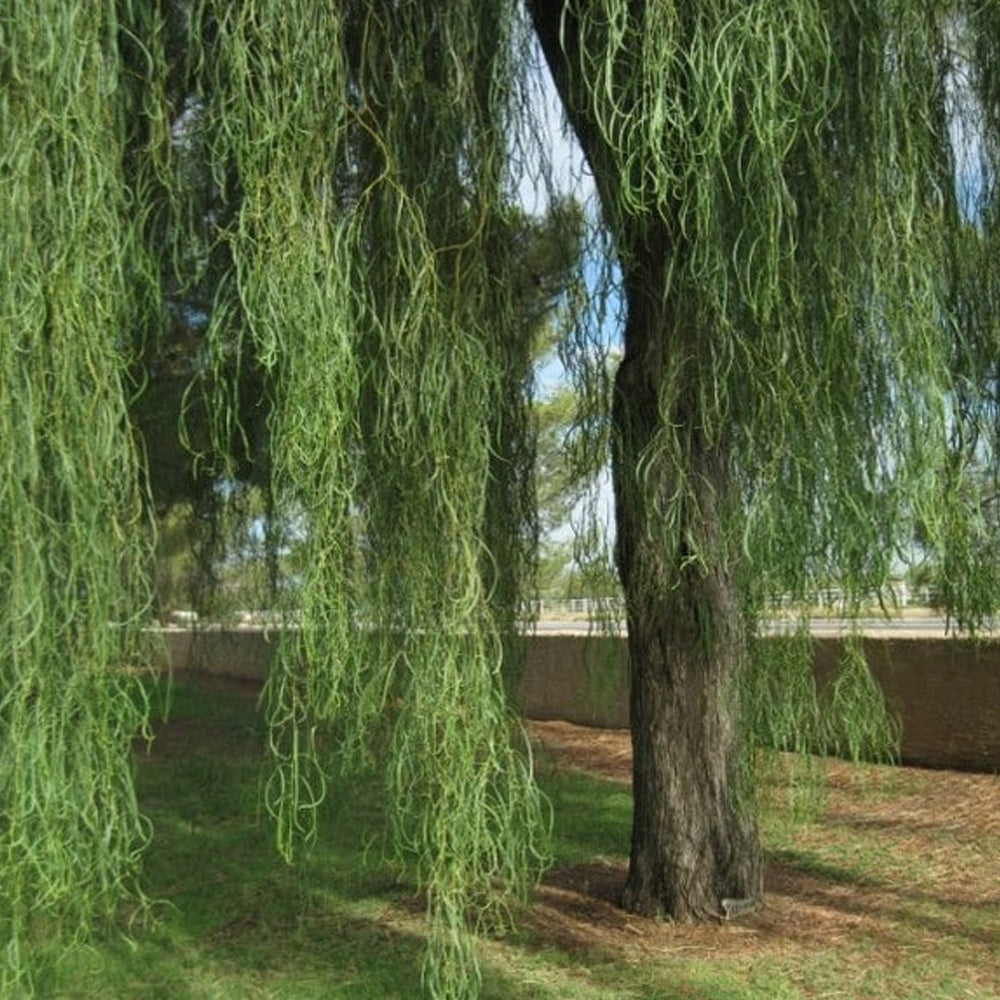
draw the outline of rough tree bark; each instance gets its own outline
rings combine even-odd
[[[685,921],[707,919],[725,912],[724,900],[760,899],[762,891],[762,865],[755,819],[740,807],[736,783],[741,758],[735,689],[746,651],[737,587],[720,533],[719,506],[730,495],[729,466],[723,443],[705,439],[699,400],[711,397],[699,383],[711,370],[703,360],[711,332],[684,317],[685,303],[664,297],[671,255],[685,252],[662,219],[642,218],[616,232],[627,307],[624,354],[613,389],[614,466],[619,568],[628,615],[634,812],[629,873],[621,903],[633,912]],[[531,1],[534,25],[571,124],[583,147],[609,217],[614,217],[615,157],[590,119],[579,74],[580,61],[573,12],[565,2]],[[686,443],[684,466],[654,444],[663,421],[669,421]],[[681,486],[688,492],[670,536],[684,540],[679,548],[664,546],[663,515]],[[664,413],[662,389],[668,377],[677,378],[670,411]]]
[[[738,593],[720,527],[719,507],[731,493],[724,445],[706,441],[701,429],[698,344],[708,332],[684,325],[660,296],[667,257],[661,240],[631,246],[625,284],[628,309],[624,356],[615,380],[613,417],[615,441],[614,468],[619,568],[628,614],[634,811],[629,875],[623,895],[623,906],[640,914],[684,920],[706,919],[723,912],[723,899],[758,899],[762,890],[760,851],[754,816],[740,807],[737,785],[742,754],[737,713],[738,676],[747,652]],[[675,457],[658,451],[655,440],[662,420],[670,421],[686,441],[686,466],[678,468]],[[685,358],[671,411],[662,413],[661,394],[672,355]],[[672,536],[684,539],[678,549],[665,546],[662,517],[676,495],[685,495]]]

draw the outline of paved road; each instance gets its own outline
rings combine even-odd
[[[918,617],[890,620],[874,617],[860,619],[854,623],[844,619],[812,619],[811,624],[812,634],[819,637],[840,635],[850,632],[853,626],[858,627],[863,634],[881,638],[944,638],[951,634],[946,631],[946,620],[941,617]],[[535,633],[542,634],[588,635],[587,622],[546,620],[535,623]],[[777,631],[778,623],[765,623],[765,631]],[[624,635],[625,629],[623,624],[619,630]]]

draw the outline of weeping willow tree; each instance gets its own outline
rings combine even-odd
[[[628,608],[635,811],[626,907],[680,919],[704,918],[762,893],[758,836],[742,783],[750,713],[741,711],[763,599],[774,592],[805,600],[817,585],[839,580],[852,601],[883,585],[915,523],[948,561],[953,611],[969,627],[993,613],[992,566],[977,544],[977,509],[967,470],[995,462],[997,276],[1000,5],[990,0],[776,0],[650,3],[609,0],[496,1],[208,0],[41,5],[12,2],[0,14],[0,175],[3,179],[2,394],[0,728],[0,901],[8,983],[23,970],[18,951],[55,918],[81,929],[129,886],[145,834],[128,780],[128,743],[143,721],[125,682],[145,597],[139,464],[126,415],[130,346],[160,328],[168,302],[197,290],[207,321],[192,347],[211,449],[239,467],[249,443],[246,370],[261,388],[269,504],[299,520],[306,548],[295,631],[285,636],[267,686],[271,763],[266,795],[286,857],[317,834],[318,809],[339,766],[380,769],[395,847],[426,898],[429,932],[424,984],[438,998],[476,995],[475,937],[523,901],[544,860],[545,811],[510,701],[518,650],[513,626],[534,546],[530,397],[531,325],[526,324],[516,194],[526,170],[546,172],[545,154],[531,145],[536,38],[592,172],[626,307],[624,348],[607,413],[601,342],[573,341],[591,427],[611,445],[617,512],[617,561]],[[847,718],[870,702],[870,678],[854,655],[829,705]],[[792,740],[801,723],[785,699],[771,729]],[[776,697],[803,679],[792,670],[787,684],[755,684]],[[853,751],[867,724],[836,736]]]
[[[952,554],[954,613],[973,626],[997,606],[986,553],[969,561],[975,513],[955,505],[970,461],[994,462],[998,276],[985,255],[996,248],[996,3],[874,2],[838,4],[817,0],[656,4],[531,2],[533,21],[574,131],[591,165],[622,272],[628,319],[613,395],[613,442],[619,565],[628,611],[635,807],[631,859],[623,903],[637,912],[692,920],[718,913],[723,899],[758,899],[762,890],[758,834],[739,787],[745,732],[739,705],[763,594],[783,592],[804,601],[824,582],[843,585],[849,609],[886,582],[917,517],[933,525],[934,543]],[[849,715],[864,710],[874,689],[857,655],[851,655],[831,702],[843,743],[860,750]],[[975,205],[965,204],[956,129],[982,154]]]

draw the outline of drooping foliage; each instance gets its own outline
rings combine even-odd
[[[306,539],[303,575],[296,588],[299,629],[285,637],[267,689],[273,766],[266,793],[286,856],[314,834],[315,811],[329,781],[331,724],[342,756],[358,766],[382,759],[396,847],[426,893],[432,937],[424,975],[433,994],[461,996],[475,990],[471,927],[524,894],[539,863],[543,815],[525,745],[510,717],[504,671],[520,578],[533,556],[527,416],[533,329],[519,305],[518,217],[510,205],[506,119],[511,114],[515,24],[510,7],[475,4],[337,5],[203,2],[187,7],[189,94],[177,146],[198,150],[213,170],[223,222],[211,233],[231,262],[219,279],[206,334],[206,354],[222,397],[214,412],[231,421],[240,381],[225,377],[249,356],[270,383],[270,485],[279,509],[298,512]],[[173,193],[179,218],[188,217],[183,186]]]
[[[35,915],[83,926],[130,882],[144,834],[128,778],[129,741],[144,722],[125,680],[146,598],[140,470],[128,417],[129,375],[169,397],[185,377],[183,431],[209,509],[236,481],[253,483],[304,548],[294,587],[298,629],[285,635],[267,692],[272,763],[266,794],[286,856],[311,837],[336,759],[383,774],[396,848],[426,894],[431,933],[424,980],[433,996],[475,995],[474,931],[525,894],[540,863],[544,811],[508,701],[517,649],[512,627],[536,540],[529,409],[534,325],[525,321],[524,215],[514,207],[521,170],[546,168],[525,137],[534,66],[519,5],[510,1],[200,0],[42,5],[10,0],[0,12],[0,310],[6,332],[0,342],[0,915],[11,982]],[[771,593],[802,599],[834,580],[854,599],[883,584],[914,530],[943,555],[953,613],[971,627],[992,613],[998,591],[970,466],[995,466],[1000,7],[994,0],[772,0],[657,3],[529,3],[571,122],[589,160],[624,291],[665,315],[655,434],[619,495],[649,506],[662,561],[686,569],[723,562],[738,580],[747,630]],[[601,304],[563,350],[593,408],[578,421],[581,459],[592,472],[610,442]],[[783,714],[758,716],[775,741],[796,745],[803,720],[778,698]],[[713,497],[691,462],[694,447],[722,456],[723,490]],[[852,655],[835,705],[857,705],[866,678]],[[708,503],[721,519],[717,536],[691,534],[689,512]],[[667,497],[643,492],[654,465],[672,467],[678,487]],[[813,735],[853,747],[861,728],[830,730],[807,716]],[[185,358],[164,357],[171,323],[188,331]],[[188,494],[193,484],[156,476],[153,492]],[[159,421],[151,404],[136,422],[151,444]]]
[[[570,120],[594,171],[602,212],[624,274],[621,291],[628,308],[624,355],[657,384],[641,431],[619,418],[613,432],[620,442],[638,433],[644,440],[617,469],[618,512],[645,509],[639,533],[650,562],[625,585],[633,634],[640,635],[667,590],[676,590],[712,660],[728,627],[696,597],[699,583],[734,579],[748,652],[731,643],[742,704],[732,705],[754,744],[891,757],[896,731],[852,642],[840,678],[819,698],[809,671],[809,643],[800,636],[754,641],[759,615],[777,595],[803,609],[834,586],[846,611],[857,611],[913,554],[915,532],[939,555],[944,604],[959,626],[975,630],[997,610],[996,535],[982,479],[995,481],[997,318],[996,3],[801,2],[638,4],[569,2],[528,5]]]
[[[836,580],[858,595],[885,584],[915,516],[936,524],[943,548],[958,542],[961,524],[948,525],[950,464],[984,459],[992,424],[997,330],[995,268],[986,267],[996,219],[995,3],[870,2],[841,5],[818,0],[660,4],[570,3],[536,6],[540,31],[565,44],[561,91],[595,174],[605,218],[626,268],[655,235],[669,264],[663,286],[645,290],[667,304],[666,314],[695,327],[697,347],[670,357],[660,393],[667,414],[679,385],[699,385],[697,429],[663,421],[654,448],[683,470],[692,431],[724,447],[739,494],[729,522],[731,557],[745,563],[748,592],[804,596]],[[675,550],[691,542],[675,536],[684,490],[663,513],[663,543]],[[954,593],[959,619],[973,625],[987,608],[964,606],[986,594]]]
[[[134,893],[139,854],[149,837],[133,793],[130,753],[146,717],[130,676],[142,660],[138,627],[147,603],[147,534],[140,497],[142,475],[129,425],[126,335],[132,316],[130,288],[140,284],[143,258],[132,219],[140,211],[123,182],[124,110],[115,100],[123,85],[117,45],[118,22],[114,3],[39,5],[14,1],[0,13],[0,393],[0,996],[14,996],[27,968],[25,956],[38,936],[45,940],[54,926],[85,933],[96,915],[113,913],[123,894]]]

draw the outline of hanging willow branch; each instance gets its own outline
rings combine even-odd
[[[960,626],[975,629],[998,608],[988,519],[975,480],[996,467],[996,301],[997,4],[882,0],[845,5],[816,0],[655,4],[568,1],[530,6],[572,123],[593,168],[603,213],[624,272],[622,291],[633,314],[656,313],[663,321],[642,364],[651,366],[665,353],[659,384],[660,418],[651,442],[619,488],[631,504],[657,510],[647,521],[665,565],[727,566],[738,574],[750,634],[764,600],[782,594],[808,606],[817,591],[839,585],[849,612],[884,587],[920,537],[944,560],[948,606]],[[700,504],[691,456],[699,447],[724,458],[726,482],[714,504],[722,519],[719,536],[709,551],[687,529],[686,512]],[[666,500],[655,494],[655,467],[671,469],[677,487]]]
[[[695,358],[676,351],[661,390],[663,413],[674,413],[688,366],[697,367],[699,433],[731,454],[741,502],[732,506],[734,544],[752,557],[753,585],[804,593],[836,576],[858,594],[879,587],[891,569],[903,525],[937,488],[936,472],[949,443],[947,399],[953,388],[954,328],[942,321],[954,269],[953,234],[964,226],[954,199],[954,164],[943,106],[955,4],[869,3],[842,8],[818,1],[642,5],[640,15],[609,1],[568,5],[561,31],[573,40],[571,114],[595,169],[602,205],[627,274],[650,240],[659,239],[669,262],[662,286],[645,291],[662,299],[666,314],[699,330]],[[687,468],[688,429],[666,421],[653,447],[679,469]],[[668,534],[682,522],[667,509],[662,526]],[[676,496],[675,515],[688,500]]]
[[[505,206],[509,181],[505,125],[511,109],[514,14],[507,6],[473,3],[388,5],[258,2],[251,4],[200,2],[189,10],[192,100],[184,127],[186,148],[203,150],[223,204],[215,237],[232,263],[220,281],[206,340],[215,379],[224,390],[235,359],[251,357],[274,386],[270,424],[272,487],[276,505],[301,519],[306,567],[296,591],[300,628],[284,638],[267,690],[273,767],[266,791],[285,856],[316,834],[316,809],[330,781],[329,734],[336,732],[342,759],[371,762],[376,743],[385,779],[394,845],[427,897],[431,936],[424,976],[432,996],[468,996],[478,991],[473,946],[475,928],[523,898],[542,861],[543,812],[524,738],[511,718],[507,697],[519,579],[533,558],[528,419],[532,329],[517,298],[515,219]],[[238,410],[231,390],[216,407],[222,443]]]
[[[130,317],[126,265],[135,246],[122,174],[123,134],[115,103],[120,90],[115,3],[43,6],[11,0],[0,14],[0,337],[0,850],[0,995],[9,996],[27,976],[31,947],[87,932],[96,918],[111,916],[124,894],[134,893],[138,856],[150,835],[135,802],[130,759],[133,739],[144,730],[146,712],[128,673],[139,661],[138,623],[147,603],[147,530],[140,511],[138,462],[127,424],[124,351]]]

